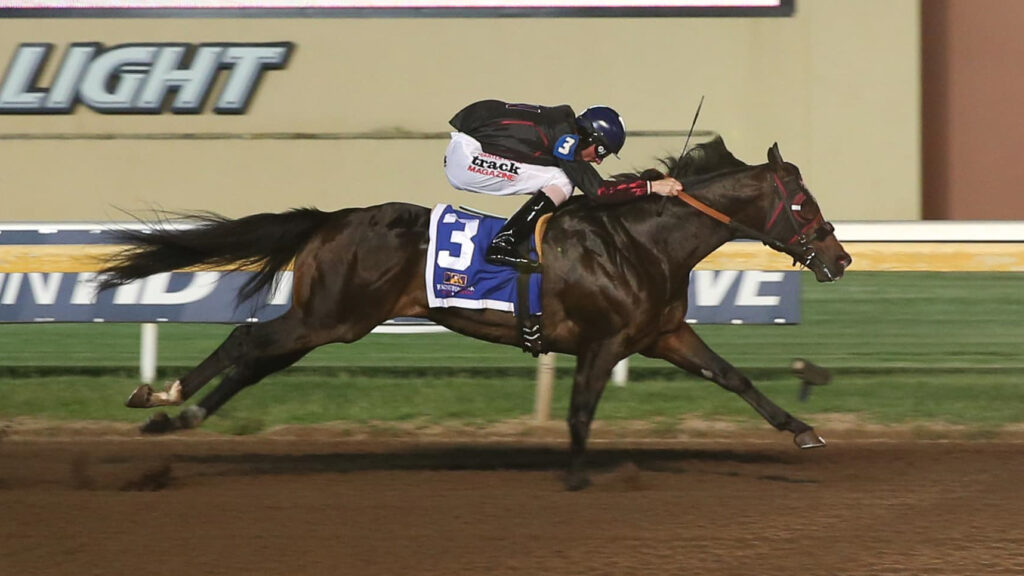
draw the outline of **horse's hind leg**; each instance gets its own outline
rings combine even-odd
[[[812,427],[788,413],[762,394],[746,376],[711,350],[689,326],[684,324],[678,331],[663,336],[649,349],[644,351],[644,355],[664,359],[694,374],[712,380],[724,388],[737,394],[755,409],[767,422],[780,431],[789,431],[793,433],[796,445],[801,448],[811,448],[825,446],[825,441],[813,431]]]
[[[163,413],[159,413],[150,418],[140,429],[145,433],[163,433],[197,427],[232,397],[246,387],[257,383],[266,376],[292,365],[313,349],[309,348],[275,356],[259,358],[242,362],[226,375],[216,387],[199,402],[182,410],[177,416],[170,417]]]
[[[214,353],[204,363],[210,362],[210,368],[202,375],[207,381],[216,375],[211,372],[228,359],[234,367],[211,392],[195,405],[185,408],[178,416],[170,417],[162,413],[156,414],[140,428],[144,433],[161,433],[196,427],[215,412],[232,397],[246,387],[258,382],[268,375],[290,366],[316,347],[329,342],[354,342],[369,333],[381,320],[373,318],[341,323],[328,329],[316,330],[309,328],[301,311],[294,308],[282,316],[267,323],[244,326],[250,330],[240,331],[240,341],[232,347],[226,360]],[[190,376],[203,369],[202,365],[194,370]]]
[[[179,405],[199,391],[202,387],[240,358],[244,352],[245,344],[253,325],[242,325],[236,327],[222,344],[196,367],[180,379],[167,385],[163,391],[155,391],[147,384],[141,385],[131,394],[126,402],[126,406],[136,408]]]

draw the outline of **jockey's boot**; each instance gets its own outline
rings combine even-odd
[[[539,263],[526,257],[518,248],[525,243],[533,232],[540,217],[555,210],[556,205],[545,193],[541,192],[535,194],[516,212],[510,217],[493,239],[485,255],[485,260],[490,264],[513,266],[524,272],[535,271],[539,269]]]

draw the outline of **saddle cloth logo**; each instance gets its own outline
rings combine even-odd
[[[489,243],[505,222],[501,219],[458,209],[446,204],[439,204],[431,212],[430,233],[425,276],[429,307],[435,308],[453,307],[473,309],[490,309],[517,313],[517,270],[507,266],[497,266],[487,263],[484,258]],[[540,314],[540,274],[530,274],[530,315]]]
[[[444,274],[444,284],[446,285],[462,287],[468,287],[468,276],[464,274],[458,274],[453,272],[445,271]]]

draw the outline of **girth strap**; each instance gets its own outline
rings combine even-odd
[[[540,354],[549,352],[541,336],[541,315],[530,315],[529,288],[531,272],[520,272],[517,277],[517,303],[516,312],[517,322],[520,333],[522,351],[531,353],[534,358]]]
[[[539,269],[535,272],[519,272],[517,278],[517,322],[520,333],[522,351],[531,353],[534,358],[549,351],[542,339],[541,334],[541,315],[530,315],[529,288],[531,273],[540,273]],[[535,241],[538,264],[543,262],[542,249],[543,238],[548,222],[552,215],[548,213],[540,217],[535,228]]]

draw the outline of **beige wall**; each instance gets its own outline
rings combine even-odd
[[[738,157],[752,163],[763,163],[768,145],[778,140],[784,157],[799,165],[829,218],[837,220],[920,218],[919,6],[917,1],[863,0],[799,0],[794,18],[738,19],[244,19],[0,20],[0,65],[6,66],[18,43],[52,42],[61,54],[68,43],[95,41],[108,45],[132,42],[295,42],[297,47],[286,70],[268,72],[246,116],[102,116],[80,106],[72,116],[0,116],[0,220],[125,220],[117,209],[207,209],[234,215],[306,205],[329,209],[394,200],[461,203],[508,214],[519,202],[451,191],[441,169],[445,140],[101,140],[9,139],[10,134],[253,133],[368,133],[383,131],[445,132],[448,118],[465,103],[482,98],[570,104],[579,110],[592,103],[612,104],[623,114],[630,130],[687,130],[700,95],[707,96],[698,127],[720,132]],[[682,137],[631,138],[620,161],[605,163],[604,173],[652,166],[659,155],[679,153]]]

